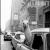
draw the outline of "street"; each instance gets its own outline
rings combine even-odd
[[[1,35],[0,34],[1,40],[0,44],[1,42],[0,46],[2,47],[0,49],[3,50],[12,50],[12,48],[11,41],[4,41],[4,38],[3,37],[5,36]],[[30,50],[28,49],[27,48],[23,46],[20,48],[20,45],[17,45],[16,50]]]
[[[2,50],[12,50],[12,45],[11,47],[10,41],[4,41],[3,35],[0,35],[1,39],[1,45],[0,43],[1,49]]]

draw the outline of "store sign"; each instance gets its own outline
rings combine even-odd
[[[32,21],[31,24],[37,24],[37,22],[36,21]]]
[[[42,1],[36,1],[36,4],[35,5],[40,7],[41,6],[47,5],[46,4],[46,2]]]
[[[32,1],[32,5],[35,6],[39,7],[48,5],[49,7],[49,1]]]

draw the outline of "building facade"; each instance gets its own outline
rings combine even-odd
[[[22,20],[29,19],[29,26],[30,26],[30,28],[32,30],[32,29],[36,29],[36,28],[43,28],[47,26],[47,24],[49,24],[50,22],[46,22],[47,20],[49,21],[47,18],[47,17],[46,17],[47,15],[46,15],[48,11],[50,12],[50,2],[45,0],[43,1],[43,0],[29,0],[29,1],[27,0],[25,2],[23,0],[20,1],[19,0],[14,0],[12,1],[11,23],[12,25],[11,26],[14,27],[14,24],[17,25],[18,22],[17,21],[20,21],[22,23]],[[50,19],[50,17],[48,17]],[[15,23],[13,24],[13,23]],[[46,23],[48,23],[46,24]],[[48,13],[49,14],[49,13]],[[49,26],[49,25],[48,26]]]

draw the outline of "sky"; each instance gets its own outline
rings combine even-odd
[[[12,0],[1,0],[1,29],[3,32],[6,28],[6,24],[9,19],[10,21],[11,14],[11,10]],[[8,25],[8,24],[7,23],[7,25]]]

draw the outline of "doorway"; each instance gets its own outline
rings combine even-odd
[[[50,50],[50,33],[49,33],[46,35],[47,39],[47,50]]]
[[[45,28],[50,28],[50,11],[49,11],[45,13]]]
[[[43,44],[42,37],[41,36],[37,36],[37,33],[36,35],[35,33],[34,38],[32,45],[32,48],[40,50],[43,50]]]

